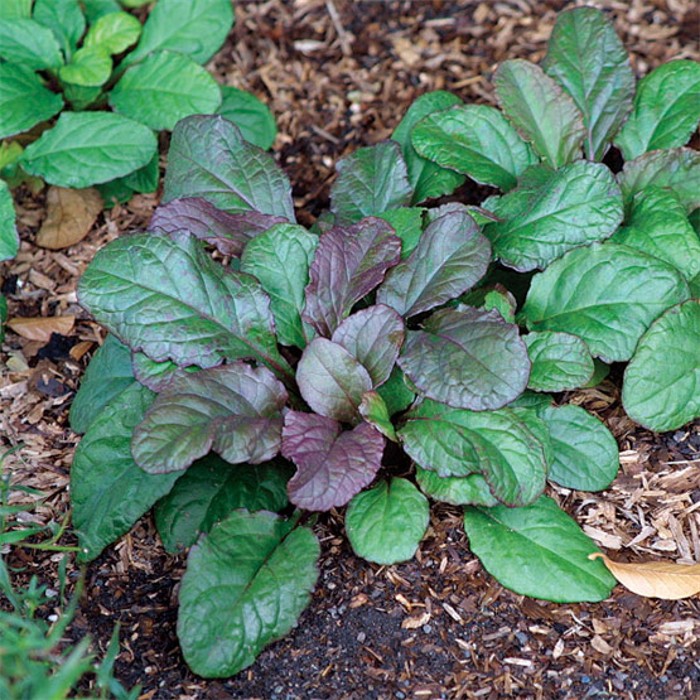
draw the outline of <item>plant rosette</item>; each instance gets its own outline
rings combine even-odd
[[[339,163],[329,210],[311,231],[296,223],[289,181],[270,155],[245,141],[233,123],[216,116],[188,116],[173,129],[162,201],[146,232],[120,237],[98,252],[79,283],[79,302],[111,333],[90,364],[71,410],[71,426],[84,434],[71,469],[72,514],[86,561],[94,558],[152,508],[162,541],[170,553],[190,548],[179,600],[178,634],[185,659],[195,673],[208,677],[229,677],[251,664],[265,645],[289,632],[308,603],[317,578],[319,545],[312,528],[317,513],[344,507],[348,540],[358,557],[387,565],[412,558],[427,528],[430,499],[465,507],[464,522],[472,550],[494,577],[517,593],[557,601],[602,601],[616,582],[601,562],[587,557],[598,548],[545,491],[548,480],[569,489],[605,490],[619,467],[617,443],[602,422],[577,405],[561,403],[561,393],[601,380],[608,362],[629,361],[623,396],[643,392],[642,411],[676,427],[699,414],[664,398],[657,401],[646,381],[653,363],[657,394],[673,379],[658,355],[670,334],[684,366],[680,383],[700,372],[697,354],[698,305],[689,274],[666,257],[633,245],[638,236],[665,239],[637,209],[651,196],[677,198],[678,230],[696,204],[698,159],[676,142],[691,130],[675,127],[676,109],[665,109],[654,127],[646,106],[653,73],[634,90],[634,79],[613,30],[601,13],[585,8],[562,14],[555,27],[545,71],[521,62],[502,64],[496,82],[503,112],[438,92],[418,98],[388,141],[362,149]],[[596,159],[633,127],[652,155],[637,155],[617,177]],[[504,191],[475,207],[457,202],[431,207],[425,200],[450,194],[468,177]],[[570,77],[563,56],[582,40],[599,51],[593,65]],[[546,97],[551,120],[527,117]],[[699,244],[693,227],[681,229],[690,251]],[[676,133],[670,144],[657,134]]]
[[[225,41],[234,20],[231,0],[158,0],[151,8],[143,25],[129,9],[148,4],[143,0],[35,0],[4,0],[0,29],[0,140],[0,175],[12,188],[24,180],[37,179],[58,187],[79,189],[97,186],[107,206],[129,200],[134,193],[155,193],[159,182],[158,132],[172,130],[177,121],[189,115],[218,113],[235,122],[248,140],[267,150],[276,137],[276,125],[269,108],[251,94],[233,87],[220,86],[204,66]],[[0,247],[12,234],[0,212]]]

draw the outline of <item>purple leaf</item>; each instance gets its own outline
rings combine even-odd
[[[335,226],[321,236],[309,273],[310,281],[306,288],[306,306],[302,317],[324,337],[329,337],[351,310],[353,305],[381,283],[388,268],[398,263],[401,251],[401,241],[389,224],[379,218],[369,217],[352,226]]]
[[[383,436],[369,424],[363,422],[351,431],[342,431],[341,425],[334,420],[318,415],[292,411],[286,413],[282,441],[282,454],[297,466],[297,472],[288,483],[289,500],[298,507],[309,510],[326,511],[345,504],[357,493],[371,483],[380,467],[385,442]]]
[[[241,361],[193,373],[176,374],[158,396],[134,432],[132,443],[132,453],[137,464],[148,473],[163,473],[185,469],[212,449],[231,464],[244,463],[257,464],[271,459],[279,452],[282,423],[281,411],[287,399],[287,393],[284,387],[266,367],[253,368]]]
[[[464,306],[461,310],[443,309],[432,314],[426,321],[423,330],[409,332],[398,364],[422,394],[452,407],[480,411],[500,408],[519,396],[526,388],[530,372],[530,363],[525,345],[519,335],[517,325],[506,323],[497,311],[486,311]]]
[[[406,318],[426,311],[457,297],[469,289],[485,275],[491,256],[491,248],[489,242],[479,231],[473,219],[464,212],[453,211],[435,220],[426,228],[409,258],[389,271],[384,282],[377,293],[377,301],[389,305]]]
[[[237,214],[232,214],[221,210],[203,198],[197,197],[186,197],[173,200],[156,208],[149,225],[149,230],[158,232],[171,233],[181,230],[186,230],[194,236],[214,246],[224,255],[239,256],[248,241],[276,224],[287,222],[284,218],[254,211]]]
[[[355,423],[360,419],[357,409],[361,402],[363,394],[372,388],[372,381],[367,371],[353,355],[342,346],[324,338],[315,338],[305,349],[297,367],[297,382],[301,395],[313,410],[323,416],[344,422]]]
[[[359,311],[345,319],[333,333],[331,340],[347,349],[368,371],[374,388],[386,382],[396,362],[405,334],[403,321],[397,312],[385,305],[379,304]]]

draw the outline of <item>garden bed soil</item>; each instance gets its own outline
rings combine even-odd
[[[342,512],[322,516],[315,529],[323,545],[319,581],[310,606],[291,635],[265,649],[254,665],[230,680],[202,680],[187,671],[176,641],[177,592],[185,558],[166,556],[149,517],[88,567],[82,606],[69,632],[71,640],[90,633],[98,652],[105,650],[115,622],[121,623],[122,649],[114,670],[125,685],[142,684],[142,700],[252,698],[624,698],[635,700],[700,697],[700,600],[663,601],[640,598],[619,587],[601,604],[560,605],[523,598],[497,585],[470,552],[457,507],[433,506],[430,529],[413,562],[383,568],[356,559],[343,536]],[[337,160],[359,147],[387,138],[410,103],[427,90],[448,89],[466,101],[493,103],[489,80],[498,62],[515,56],[540,61],[557,12],[571,5],[553,0],[356,2],[336,0],[237,1],[237,25],[210,66],[222,82],[255,92],[272,107],[281,129],[274,150],[293,184],[300,222],[309,225],[326,206]],[[62,520],[69,511],[69,469],[78,437],[68,429],[67,413],[83,370],[104,333],[77,305],[74,286],[98,248],[119,235],[145,226],[160,195],[137,196],[129,203],[104,212],[83,242],[58,252],[36,247],[35,235],[46,214],[44,192],[18,192],[18,221],[22,242],[20,254],[0,271],[12,317],[76,316],[74,327],[46,340],[28,340],[8,331],[0,357],[0,436],[4,448],[23,444],[4,461],[14,481],[41,489],[49,496],[30,517],[40,523]],[[583,405],[604,420],[620,444],[622,469],[608,492],[592,494],[559,489],[548,491],[614,559],[700,561],[700,424],[660,436],[641,429],[624,416],[614,372],[613,381],[560,398]],[[667,59],[699,57],[700,13],[694,0],[635,0],[590,3],[608,10],[640,76]],[[55,586],[58,554],[16,547],[9,556],[10,565],[22,568],[18,583],[32,573]],[[476,200],[477,192],[466,187],[460,195]],[[72,581],[80,574],[71,562]]]

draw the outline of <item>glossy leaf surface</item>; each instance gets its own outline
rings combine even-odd
[[[522,595],[559,602],[598,601],[607,598],[615,584],[615,580],[601,563],[589,561],[587,556],[596,550],[594,543],[580,530],[579,526],[548,497],[542,496],[534,504],[521,508],[509,508],[502,506],[487,508],[468,507],[465,511],[465,527],[471,549],[480,560],[486,570],[504,586]]]
[[[355,554],[366,560],[380,564],[388,565],[412,559],[427,529],[429,520],[429,504],[424,495],[408,480],[401,478],[395,478],[390,481],[382,481],[376,486],[355,496],[348,506],[345,519],[345,526],[349,541]]]
[[[362,423],[350,431],[343,431],[339,422],[319,415],[290,411],[285,414],[285,423],[283,431],[282,454],[297,466],[297,471],[288,484],[289,500],[302,509],[324,511],[346,504],[354,495],[371,483],[380,467],[384,446],[384,437],[368,423]]]
[[[186,662],[195,673],[204,677],[229,677],[250,665],[266,645],[288,633],[308,603],[318,575],[317,563],[320,547],[312,531],[267,512],[250,513],[236,510],[191,549],[180,589],[177,633]]]
[[[407,318],[429,310],[459,296],[477,283],[485,274],[491,259],[491,248],[486,238],[482,236],[472,218],[461,212],[452,212],[435,220],[426,227],[410,257],[391,269],[377,293],[377,301],[393,308],[402,316]]]
[[[141,468],[151,473],[163,473],[183,470],[212,449],[230,464],[250,463],[257,464],[270,460],[279,452],[281,441],[282,417],[281,411],[287,399],[287,394],[282,384],[264,367],[253,368],[241,361],[224,366],[212,368],[193,373],[176,374],[162,390],[134,432],[132,443],[132,454]]]
[[[171,359],[180,365],[214,366],[227,359],[256,357],[283,377],[291,372],[277,350],[268,299],[257,281],[249,275],[230,272],[207,256],[200,242],[184,234],[170,238],[145,234],[118,238],[100,251],[82,277],[78,289],[79,301],[102,323],[135,351],[141,350],[157,361]]]
[[[528,333],[523,339],[527,347],[532,366],[527,388],[537,391],[562,392],[583,386],[592,378],[594,367],[593,360],[584,341],[577,336],[550,331]]]
[[[455,407],[483,410],[500,408],[517,397],[526,388],[530,371],[530,363],[525,345],[519,335],[517,325],[505,323],[497,311],[486,312],[465,306],[463,310],[444,309],[436,312],[427,319],[422,330],[409,332],[398,362],[402,369],[419,390],[428,397]]]
[[[686,284],[679,272],[666,263],[622,245],[607,243],[574,250],[554,262],[543,272],[534,276],[522,312],[531,330],[555,330],[579,336],[586,342],[591,353],[607,362],[628,360],[632,355],[639,339],[655,318],[671,306],[688,298],[689,292]]]
[[[700,304],[699,299],[692,299],[670,309],[652,324],[640,340],[633,357],[625,370],[622,397],[624,407],[630,417],[651,430],[662,432],[679,428],[700,415]]]

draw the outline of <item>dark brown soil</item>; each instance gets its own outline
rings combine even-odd
[[[435,505],[428,534],[414,562],[381,568],[354,558],[344,538],[342,513],[327,514],[315,528],[323,547],[318,587],[296,630],[264,651],[255,664],[232,679],[207,681],[189,674],[176,640],[177,590],[186,559],[165,555],[148,517],[88,567],[83,605],[69,634],[74,640],[89,632],[103,652],[116,621],[121,624],[122,650],[115,669],[122,683],[143,685],[142,699],[311,698],[619,698],[645,700],[700,697],[700,601],[696,598],[677,602],[643,599],[617,587],[610,599],[598,605],[558,605],[522,598],[497,585],[469,552],[459,509]],[[557,12],[572,4],[551,0],[436,0],[352,2],[348,0],[237,0],[237,25],[211,66],[221,81],[253,91],[270,104],[281,128],[274,150],[292,182],[301,223],[310,224],[326,206],[337,160],[357,148],[387,138],[410,103],[426,90],[449,89],[466,101],[491,102],[490,76],[500,61],[517,56],[540,61]],[[67,427],[67,410],[86,362],[102,332],[75,303],[76,279],[97,250],[120,233],[145,226],[159,196],[141,196],[102,215],[85,241],[59,253],[38,248],[33,241],[46,210],[44,192],[17,194],[22,247],[18,259],[5,265],[1,280],[14,316],[37,317],[76,314],[74,330],[49,342],[28,341],[9,332],[3,348],[0,392],[3,444],[25,446],[5,462],[16,480],[51,494],[34,516],[37,522],[59,520],[68,509],[67,482],[76,437]],[[623,414],[616,385],[608,384],[567,397],[601,416],[620,442],[622,470],[610,490],[601,494],[550,491],[598,543],[617,557],[700,561],[700,424],[661,437],[636,428]],[[640,75],[667,59],[699,57],[700,15],[693,0],[610,1],[593,3],[609,11]],[[18,548],[10,554],[11,563],[55,585],[56,555]]]

